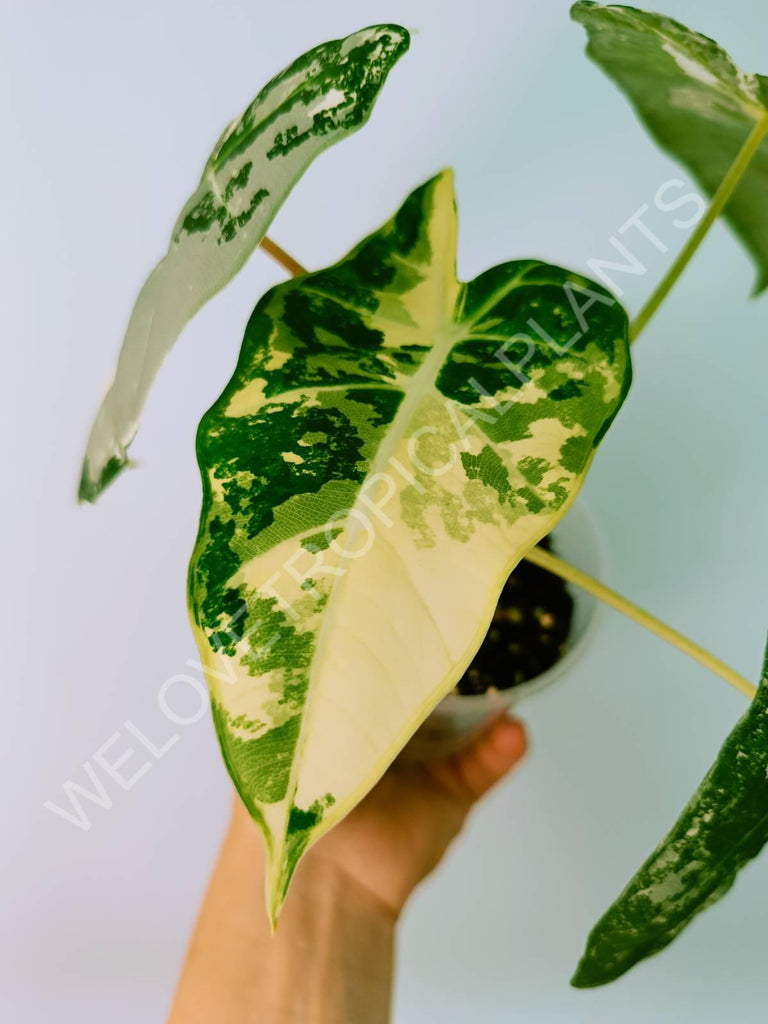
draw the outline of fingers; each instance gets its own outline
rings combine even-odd
[[[496,783],[503,778],[524,755],[527,749],[527,739],[524,725],[519,721],[505,716],[495,722],[465,751],[455,755],[453,768],[456,776],[460,778],[467,796],[472,802],[480,798]]]

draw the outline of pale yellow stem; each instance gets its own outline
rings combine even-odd
[[[754,126],[715,193],[705,213],[670,268],[630,326],[629,333],[630,341],[634,341],[650,320],[685,268],[712,225],[722,212],[758,150],[768,130],[768,114],[765,114]]]
[[[271,257],[293,276],[299,276],[307,273],[306,269],[276,243],[267,237],[264,237],[259,246]]]
[[[709,652],[646,611],[642,609],[595,579],[540,547],[535,547],[525,556],[527,560],[581,588],[679,649],[712,671],[749,698],[753,698],[756,692],[755,686]]]

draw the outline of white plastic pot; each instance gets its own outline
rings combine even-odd
[[[413,736],[400,756],[406,759],[420,760],[447,755],[464,747],[493,720],[566,674],[585,650],[594,632],[600,603],[594,597],[575,587],[567,585],[574,602],[573,616],[565,653],[550,669],[538,676],[514,687],[480,695],[450,694],[438,705]],[[599,580],[604,574],[604,554],[594,521],[581,501],[577,501],[552,533],[554,551],[559,557]]]

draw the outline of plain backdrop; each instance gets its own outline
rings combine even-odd
[[[87,429],[112,367],[131,305],[221,129],[276,71],[311,46],[376,21],[396,21],[416,30],[410,54],[395,68],[366,129],[317,159],[280,213],[270,234],[311,268],[334,260],[391,214],[408,191],[444,165],[456,167],[460,215],[459,271],[465,279],[501,260],[535,255],[585,271],[589,258],[611,257],[609,238],[644,203],[667,255],[632,237],[648,274],[627,279],[625,302],[636,311],[686,237],[652,207],[657,187],[682,172],[646,139],[624,99],[583,56],[584,31],[569,21],[567,0],[331,0],[321,3],[220,0],[77,2],[2,0],[0,7],[0,335],[3,344],[2,451],[3,703],[1,1017],[26,1024],[161,1021],[229,808],[229,787],[208,718],[175,727],[161,714],[157,698],[166,680],[197,673],[185,608],[185,573],[199,510],[200,489],[193,451],[195,424],[229,377],[252,304],[282,273],[261,253],[187,328],[153,391],[133,453],[139,463],[94,507],[77,508],[73,498]],[[488,1022],[756,1022],[765,1020],[768,858],[746,869],[729,897],[698,919],[670,949],[605,990],[577,992],[567,986],[588,929],[670,824],[745,705],[744,697],[649,634],[607,611],[594,642],[571,676],[524,707],[533,749],[525,765],[485,803],[442,867],[412,902],[399,937],[396,1024]],[[597,458],[583,495],[604,534],[611,584],[756,679],[768,620],[766,577],[768,299],[747,302],[754,270],[728,230],[718,226],[636,348],[634,388]],[[100,746],[111,761],[129,746],[126,719],[158,745],[176,731],[180,739],[127,792],[107,780],[110,808],[85,803],[92,827],[82,830],[43,806],[48,801],[66,807],[65,780],[86,784]],[[665,11],[718,39],[744,68],[765,71],[768,8],[755,0],[664,0]],[[178,717],[193,718],[199,703],[189,683],[165,692]]]

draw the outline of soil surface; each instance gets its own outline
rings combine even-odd
[[[541,568],[523,560],[511,574],[500,596],[489,631],[468,669],[457,685],[456,692],[466,695],[482,694],[493,688],[500,690],[507,689],[527,681],[549,669],[565,652],[573,611],[573,600],[563,580]],[[548,550],[554,550],[548,537],[539,543]]]

